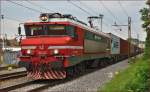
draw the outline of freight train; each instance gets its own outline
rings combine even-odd
[[[25,39],[21,39],[20,43],[21,49],[21,53],[20,58],[19,65],[25,67],[27,70],[27,76],[33,79],[63,79],[67,77],[68,76],[74,76],[83,72],[84,72],[87,67],[96,67],[106,62],[108,63],[117,61],[128,57],[129,50],[129,46],[133,47],[132,48],[130,53],[131,55],[135,55],[141,53],[141,49],[139,48],[135,45],[129,45],[129,43],[125,40],[110,33],[108,34],[101,32],[90,27],[86,24],[71,15],[63,15],[59,13],[44,13],[40,15],[40,21],[38,22],[30,22],[24,23],[25,33],[26,37]],[[18,31],[21,36],[21,27],[18,27]]]

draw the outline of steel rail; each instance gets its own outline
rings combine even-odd
[[[23,71],[19,72],[11,73],[0,75],[0,80],[2,81],[10,79],[23,77],[27,75],[26,71]]]
[[[4,88],[0,89],[0,92],[6,92],[20,88],[21,88],[28,85],[34,84],[34,81],[29,81],[27,82],[18,84]]]

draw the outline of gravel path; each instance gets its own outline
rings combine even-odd
[[[114,74],[118,71],[120,71],[125,69],[128,67],[128,63],[127,60],[125,60],[123,61],[118,63],[107,67],[94,72],[93,72],[81,77],[69,82],[62,84],[52,87],[47,88],[49,89],[43,90],[45,92],[96,92],[99,87],[101,88],[104,84],[111,80]]]

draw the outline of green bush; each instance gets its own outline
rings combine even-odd
[[[147,92],[145,91],[148,90],[149,86],[148,81],[150,68],[150,64],[149,60],[141,59],[140,59],[136,61],[136,63],[130,65],[129,68],[128,68],[124,71],[120,73],[121,74],[115,76],[111,81],[112,82],[107,83],[101,90],[101,91],[99,89],[99,92]]]

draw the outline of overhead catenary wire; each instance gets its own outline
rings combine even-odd
[[[80,3],[81,4],[90,10],[93,10],[94,13],[97,14],[95,11],[83,3],[79,1]],[[111,28],[111,25],[104,21],[103,20],[103,24],[106,26],[110,26]],[[120,32],[119,34],[121,35]],[[125,35],[126,35],[126,34],[125,33]]]
[[[120,3],[121,0],[118,1],[118,2],[121,8],[126,16],[129,17],[129,15],[125,8],[123,6],[121,2]],[[131,23],[133,24],[133,22]],[[134,25],[132,25],[132,26],[133,26]]]
[[[112,13],[112,11],[107,7],[106,7],[104,3],[100,0],[99,1],[99,2],[107,11],[112,17],[115,17],[113,18],[121,24],[123,23]]]
[[[10,18],[10,20],[13,20],[13,21],[18,21],[19,19],[18,18]],[[108,26],[107,23],[106,23],[107,21],[106,22],[102,22]],[[125,10],[128,13],[128,10],[126,9]],[[127,0],[127,1],[132,1],[132,0]],[[123,6],[124,4],[122,4],[122,1],[121,4]],[[107,0],[103,0],[103,1],[107,1]],[[142,1],[142,0],[139,0],[139,1]],[[79,5],[80,7],[83,7]],[[18,1],[17,3],[19,3]],[[124,6],[123,8],[125,8]],[[118,33],[120,33],[119,31]],[[7,0],[10,1],[10,0]],[[81,0],[78,0],[81,1]],[[12,19],[15,19],[15,20]],[[14,2],[14,1],[12,0]],[[135,0],[135,1],[137,1]],[[72,1],[72,0],[71,1]],[[101,0],[102,1],[102,0]],[[109,1],[110,1],[110,0]],[[112,0],[113,1],[113,0]],[[124,0],[123,0],[124,1]],[[126,0],[125,0],[126,1]],[[133,0],[134,1],[134,0]],[[34,3],[34,2],[33,2]],[[39,5],[40,5],[40,4]],[[78,4],[77,5],[78,5]],[[30,7],[30,6],[29,6]],[[108,8],[109,8],[109,7]],[[121,7],[120,7],[121,8]],[[36,8],[35,8],[36,9]],[[30,9],[29,9],[30,10]],[[45,10],[46,10],[46,9]],[[85,10],[86,10],[86,9]],[[95,10],[95,9],[94,9]],[[113,12],[112,12],[113,13]],[[127,14],[126,14],[127,15]],[[6,17],[5,17],[6,18]],[[8,18],[7,19],[8,19]],[[110,18],[111,19],[111,18]],[[110,25],[110,24],[109,24]],[[135,25],[134,25],[135,26]],[[122,33],[123,33],[123,32]]]
[[[89,8],[91,7],[89,7],[83,3],[82,4],[79,0],[80,4],[81,4],[87,8],[91,10],[94,10]],[[111,25],[104,21],[103,22],[106,26],[110,26],[111,28]],[[94,11],[92,11],[96,14],[98,14]],[[86,12],[89,16],[90,14]],[[81,8],[80,6],[79,10]],[[118,32],[117,32],[117,33],[121,34]],[[82,9],[83,9],[83,8],[82,7]],[[85,12],[85,11],[84,10],[84,12]],[[125,35],[126,35],[126,34],[125,33]]]
[[[90,10],[97,15],[99,15],[99,13],[98,13],[91,8],[87,5],[80,1],[78,1],[80,4],[89,10]],[[107,22],[103,21],[105,25],[109,26],[109,24]]]
[[[69,0],[68,1],[69,3],[78,8],[84,12],[88,15],[92,15],[92,14],[81,7],[77,5]]]
[[[19,3],[15,2],[11,0],[5,0],[12,3],[13,4],[23,7],[27,9],[35,12],[42,13],[42,12],[36,9],[29,7],[26,6]]]
[[[88,6],[80,1],[77,1],[81,4],[86,8],[90,10],[97,15],[98,13]],[[104,24],[107,26],[109,26],[109,24],[104,21]],[[87,14],[90,15],[90,13]],[[83,8],[82,7],[82,9],[83,9]],[[87,13],[87,12],[86,11],[86,13]]]
[[[31,0],[26,0],[26,2],[28,2],[30,4],[40,8],[41,9],[42,9],[52,12],[56,12],[54,11],[49,9],[41,6],[35,3],[30,1]]]
[[[88,15],[94,15],[92,14],[81,7],[80,7],[77,5],[73,3],[69,0],[67,1],[70,3],[84,12]],[[104,24],[108,26],[110,26],[105,22]],[[92,10],[91,8],[90,10]],[[80,3],[81,5],[81,2]],[[83,4],[83,3],[82,2],[82,4]],[[87,6],[86,5],[86,7],[87,7]],[[95,13],[96,13],[96,12],[95,11]]]
[[[82,7],[80,7],[79,6],[73,3],[70,0],[68,2],[75,6],[75,7],[79,8],[81,10],[86,13],[87,15],[93,15],[93,14],[91,14],[90,12],[88,12],[84,9]],[[107,23],[105,21],[102,22],[107,26],[112,26]],[[82,2],[82,5],[86,6]],[[89,10],[89,7],[87,6],[86,7],[88,7]],[[91,11],[92,9],[90,9]],[[96,12],[95,13],[97,14]],[[80,3],[81,4],[81,3]]]
[[[82,2],[80,1],[79,0],[80,4],[81,4],[86,8],[89,10],[90,10],[97,15],[99,15],[99,13],[98,13],[91,8]],[[105,25],[109,26],[109,24],[107,22],[103,21]]]
[[[118,2],[121,8],[127,17],[129,17],[129,15],[125,9],[120,1],[120,0]]]
[[[98,13],[88,6],[84,3],[80,1],[78,1],[80,4],[89,10],[91,10],[93,13],[98,14]]]
[[[115,22],[117,21],[121,24],[123,24],[112,12],[108,7],[106,7],[104,3],[100,0],[99,1],[99,2],[107,11],[111,16],[113,16],[116,21]],[[121,28],[122,30],[122,28],[118,26],[120,30]],[[125,33],[122,34],[127,35]],[[119,32],[119,34],[120,34],[120,33]]]
[[[21,23],[24,21],[22,20],[20,20],[9,17],[5,16],[4,20],[5,19],[6,19],[14,21]]]

